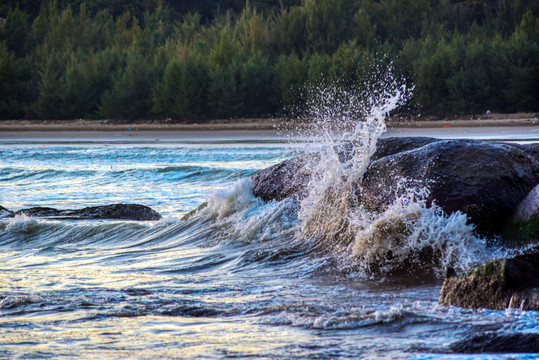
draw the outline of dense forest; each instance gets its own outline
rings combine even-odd
[[[381,66],[392,66],[394,74],[414,86],[413,98],[399,111],[408,114],[418,113],[440,116],[494,112],[539,111],[539,0],[199,0],[74,0],[0,0],[0,119],[62,119],[85,118],[133,119],[168,118],[185,121],[218,118],[281,116],[304,101],[309,87],[337,81],[361,89]]]

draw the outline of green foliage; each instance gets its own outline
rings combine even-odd
[[[295,6],[289,9],[282,8],[279,16],[276,21],[274,35],[277,48],[280,53],[287,54],[292,52],[299,54],[306,50],[308,42],[306,24],[307,15],[304,8]]]
[[[5,41],[0,41],[0,113],[4,118],[13,119],[24,117],[24,105],[23,100],[25,96],[25,86],[23,70],[22,66],[17,61],[16,56],[9,50]]]
[[[508,56],[507,68],[509,69],[508,83],[505,92],[506,97],[508,101],[510,111],[536,111],[539,101],[539,20],[529,11],[524,14],[520,24],[515,31],[507,45],[507,49],[505,52]]]
[[[72,118],[101,116],[113,118],[171,117],[184,120],[253,116],[271,116],[301,107],[307,88],[325,83],[336,83],[365,90],[384,66],[391,63],[396,75],[415,87],[414,96],[407,110],[442,116],[490,111],[507,112],[539,110],[539,7],[538,1],[434,0],[224,0],[181,1],[159,0],[74,0],[50,0],[37,2],[26,0],[4,0],[0,5],[0,74],[1,80],[0,117]]]
[[[276,64],[276,76],[277,90],[281,101],[281,105],[290,115],[294,116],[298,106],[305,100],[304,97],[305,84],[308,78],[307,67],[307,61],[301,59],[295,54],[289,55],[280,55]]]
[[[251,6],[249,1],[247,0],[246,6],[235,25],[235,30],[236,38],[238,38],[243,49],[247,50],[249,52],[262,52],[270,46],[270,40],[269,27],[265,19]]]
[[[538,90],[539,50],[537,42],[530,41],[528,35],[517,29],[509,39],[465,36],[455,33],[450,42],[428,38],[422,42],[419,57],[412,63],[417,77],[415,81],[418,101],[421,107],[429,113],[442,114],[452,113],[459,114],[483,113],[487,110],[496,111],[535,111],[539,105]]]
[[[10,9],[7,15],[5,26],[0,29],[0,40],[5,40],[9,49],[14,52],[15,56],[21,57],[25,55],[29,48],[29,37],[30,27],[28,15],[17,8],[13,9]]]
[[[308,58],[308,63],[307,80],[306,85],[308,88],[313,87],[320,86],[329,81],[329,71],[331,64],[331,56],[324,54],[315,53]]]
[[[309,45],[312,51],[330,53],[335,51],[339,44],[345,40],[347,35],[348,27],[349,12],[353,10],[351,1],[343,0],[306,0],[302,3],[306,14],[306,27]]]
[[[147,60],[135,50],[127,51],[125,68],[117,74],[112,83],[112,88],[103,93],[99,107],[99,114],[106,118],[135,119],[148,118],[150,107],[150,92],[152,79],[152,75],[151,67]]]
[[[269,116],[277,110],[275,103],[275,90],[271,83],[274,78],[274,69],[266,58],[258,54],[254,54],[246,61],[242,65],[240,72],[240,93],[242,97],[243,106],[239,115],[244,116]]]
[[[62,74],[65,69],[65,65],[67,61],[64,56],[57,56],[53,54],[43,55],[40,56],[40,61],[38,64],[38,73],[40,81],[38,86],[39,96],[36,105],[35,103],[37,113],[40,118],[49,119],[63,118],[62,110],[61,91],[62,87],[61,78]]]
[[[121,62],[122,57],[120,53],[108,49],[86,57],[81,51],[77,54],[73,54],[68,63],[61,79],[61,115],[57,116],[63,118],[92,117],[96,117],[98,110],[98,105],[102,94],[111,88],[111,75],[116,73]]]
[[[205,115],[206,94],[208,85],[208,71],[207,64],[195,58],[179,59],[173,58],[167,65],[164,74],[163,80],[158,86],[152,95],[153,107],[153,112],[155,113],[182,119],[192,119],[199,118]]]

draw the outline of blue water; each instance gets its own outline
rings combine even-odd
[[[248,175],[304,151],[305,144],[295,142],[248,140],[237,141],[101,142],[23,141],[0,143],[0,205],[11,210],[40,206],[68,209],[122,202],[148,205],[165,217],[158,222],[45,220],[20,217],[0,221],[0,358],[194,358],[331,359],[339,358],[430,359],[446,358],[515,359],[536,359],[534,354],[469,355],[449,354],[449,344],[471,335],[487,331],[539,333],[539,313],[513,309],[504,311],[462,309],[437,305],[441,282],[440,271],[409,275],[366,274],[358,264],[357,248],[315,244],[304,228],[296,205],[289,201],[264,203],[250,193]],[[185,220],[185,215],[206,201],[209,205]],[[486,252],[474,260],[494,255]]]

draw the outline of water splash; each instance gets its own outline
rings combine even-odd
[[[310,173],[310,180],[306,188],[306,196],[298,201],[291,199],[266,203],[252,194],[250,179],[238,180],[231,188],[214,191],[200,215],[214,219],[211,226],[216,242],[226,241],[249,243],[272,242],[265,244],[270,248],[276,248],[301,245],[306,252],[331,257],[339,270],[367,275],[386,274],[412,270],[430,270],[440,276],[446,267],[467,268],[483,256],[484,240],[476,238],[465,214],[459,213],[447,215],[435,204],[427,206],[428,188],[418,184],[412,179],[402,179],[395,192],[401,195],[383,211],[373,211],[361,203],[362,181],[376,148],[378,140],[386,130],[385,120],[389,114],[407,101],[412,94],[403,81],[398,81],[388,69],[383,76],[377,75],[381,81],[371,82],[361,90],[336,84],[312,88],[305,114],[316,125],[317,133],[308,133],[307,151],[317,156],[306,156],[305,170]]]
[[[348,260],[344,262],[348,268],[352,262],[355,268],[365,273],[390,273],[404,268],[432,266],[440,275],[446,266],[467,267],[482,255],[482,241],[474,236],[472,226],[468,225],[466,215],[459,213],[447,215],[436,205],[427,207],[428,188],[414,185],[412,179],[401,179],[402,195],[386,210],[380,213],[365,208],[361,203],[360,196],[363,177],[375,151],[378,140],[386,130],[385,120],[389,114],[407,101],[411,95],[411,89],[407,89],[404,81],[398,81],[388,69],[377,81],[370,82],[363,91],[335,86],[316,88],[309,101],[307,113],[315,122],[319,132],[315,145],[321,156],[314,157],[308,166],[312,174],[306,197],[300,203],[299,218],[303,221],[298,235],[312,247],[332,253],[346,255]],[[343,144],[347,145],[347,156],[338,153]]]
[[[338,217],[334,220],[342,220],[351,209],[356,206],[353,195],[365,172],[376,149],[377,141],[386,130],[385,118],[393,110],[406,101],[410,93],[404,83],[399,84],[389,69],[377,86],[368,85],[367,90],[359,91],[355,88],[347,89],[336,83],[327,87],[316,87],[307,104],[308,108],[306,112],[317,124],[319,134],[315,144],[322,148],[320,156],[315,158],[310,164],[311,176],[308,194],[301,204],[300,217],[305,223],[305,230],[325,233],[327,225],[325,219]],[[351,146],[347,160],[341,161],[335,146],[346,142]],[[342,221],[335,221],[338,226],[336,231],[341,233]],[[332,129],[342,130],[349,129],[336,136]]]
[[[354,232],[354,237],[348,248],[362,271],[368,273],[379,272],[383,273],[432,270],[438,276],[443,275],[443,270],[449,266],[456,266],[460,268],[468,268],[484,256],[484,242],[473,234],[473,226],[467,223],[467,216],[457,211],[449,215],[445,214],[441,208],[434,204],[428,207],[425,200],[428,190],[419,188],[410,188],[382,213],[376,213],[360,208],[351,215],[351,228]]]

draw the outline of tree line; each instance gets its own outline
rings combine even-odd
[[[414,86],[414,95],[400,112],[443,116],[492,112],[539,111],[539,2],[532,0],[290,0],[167,1],[163,0],[112,1],[92,0],[61,1],[5,0],[0,6],[0,119],[62,119],[85,118],[135,119],[168,118],[186,121],[241,117],[265,117],[282,115],[306,101],[306,88],[336,81],[361,88],[381,66],[392,66],[394,74]]]

